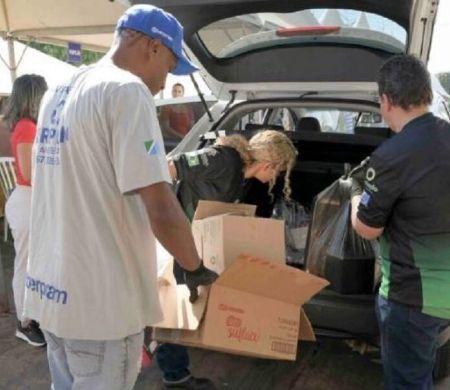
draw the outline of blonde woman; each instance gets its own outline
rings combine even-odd
[[[254,178],[263,183],[269,183],[269,191],[270,193],[280,173],[285,171],[284,180],[284,196],[289,199],[291,191],[290,186],[290,173],[296,161],[297,151],[288,137],[281,132],[272,130],[264,130],[259,132],[248,141],[242,135],[234,135],[218,138],[214,145],[192,152],[176,155],[169,162],[169,169],[172,179],[178,182],[178,197],[188,217],[191,221],[199,199],[232,202],[239,200],[246,179]]]
[[[187,216],[191,221],[199,199],[232,202],[240,199],[245,179],[254,178],[264,183],[269,183],[269,191],[271,191],[280,172],[285,172],[284,181],[284,196],[290,198],[290,174],[296,160],[297,153],[295,147],[286,135],[277,131],[265,130],[258,133],[248,141],[242,135],[235,135],[219,138],[214,145],[194,152],[176,155],[169,162],[169,169],[172,179],[178,182],[177,196]],[[162,344],[157,350],[156,359],[163,372],[168,372],[177,377],[188,377],[190,373],[188,368],[189,364],[189,356],[186,348],[180,345]],[[179,283],[183,283],[181,268],[175,264],[174,269],[175,277]]]

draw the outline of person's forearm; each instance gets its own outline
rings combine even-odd
[[[169,127],[167,130],[170,134],[178,138],[182,139],[183,137],[180,133],[173,129],[174,128]]]
[[[178,177],[177,172],[177,170],[174,162],[172,161],[174,160],[170,160],[168,161],[169,173],[170,175],[172,180],[175,181],[176,181]]]
[[[17,159],[18,159],[17,163],[21,174],[23,178],[27,181],[31,181],[31,174],[32,166],[31,168],[32,162],[31,164],[32,156],[32,143],[21,143],[17,145]]]
[[[193,238],[189,222],[183,213],[179,214],[175,208],[167,213],[157,213],[153,216],[151,224],[153,232],[162,245],[169,251],[184,269],[191,271],[197,269],[200,264],[200,259],[197,252]]]
[[[183,138],[181,134],[176,131],[176,130],[171,127],[169,121],[165,121],[163,125],[163,127],[165,131],[168,135],[170,135],[174,136],[178,138]]]
[[[196,249],[189,222],[182,210],[180,204],[167,183],[159,183],[139,190],[139,191],[146,207],[150,222],[155,236],[160,242],[174,257],[179,263],[182,268],[191,271],[197,269],[201,263]]]
[[[352,197],[351,204],[351,221],[353,229],[357,232],[357,234],[364,238],[368,240],[373,240],[380,236],[383,232],[385,228],[375,228],[367,225],[360,220],[357,215],[361,199],[361,195],[357,195]]]
[[[357,217],[358,207],[360,203],[361,197],[360,195],[355,195],[357,196],[353,196],[351,200],[351,222],[354,229],[357,223]]]

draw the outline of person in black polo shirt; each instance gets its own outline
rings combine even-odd
[[[394,56],[380,68],[378,82],[381,114],[396,135],[382,144],[372,155],[366,166],[363,184],[354,179],[352,206],[352,223],[355,230],[363,237],[369,239],[380,238],[382,269],[382,280],[377,301],[377,313],[381,336],[381,346],[385,389],[432,389],[432,372],[437,348],[438,336],[450,323],[450,124],[429,112],[432,96],[430,76],[422,62],[410,55]]]

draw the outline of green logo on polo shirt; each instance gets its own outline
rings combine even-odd
[[[196,152],[189,152],[191,153],[186,153],[187,162],[189,167],[197,166],[200,163],[199,158]]]
[[[149,141],[144,141],[144,145],[148,155],[153,155],[158,154],[158,149],[157,142],[153,140],[147,140]]]

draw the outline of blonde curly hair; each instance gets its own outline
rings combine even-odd
[[[249,142],[250,151],[255,161],[267,161],[274,165],[279,172],[285,171],[283,191],[284,197],[288,200],[290,200],[291,191],[290,180],[290,176],[293,168],[294,168],[298,153],[295,147],[289,138],[283,132],[272,130],[263,130],[254,135]],[[269,183],[269,193],[272,194],[272,190],[276,182],[276,178],[273,178]]]
[[[236,134],[224,137],[219,137],[216,141],[216,145],[228,146],[233,148],[238,151],[244,163],[244,166],[247,167],[256,162],[263,161],[271,163],[279,172],[286,171],[284,179],[283,194],[286,199],[290,200],[291,191],[290,180],[290,175],[297,159],[297,150],[289,138],[283,132],[272,130],[261,130],[248,141],[245,137]],[[269,194],[272,195],[272,191],[277,178],[273,178],[269,183]]]
[[[254,161],[254,160],[250,151],[249,144],[248,140],[244,136],[236,134],[231,135],[217,138],[215,145],[226,146],[234,148],[239,154],[244,163],[244,167],[251,165]]]

